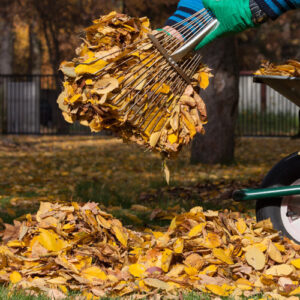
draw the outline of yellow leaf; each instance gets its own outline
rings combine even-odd
[[[254,268],[256,270],[261,270],[264,268],[266,260],[264,254],[259,249],[254,246],[248,248],[245,254],[245,258],[248,264]]]
[[[196,128],[195,127],[194,123],[193,123],[184,116],[183,117],[183,121],[184,123],[187,127],[189,131],[191,137],[193,137],[197,132]]]
[[[273,266],[266,270],[265,274],[267,275],[278,276],[288,276],[294,271],[294,267],[290,265],[286,264],[280,264],[282,265],[277,265]]]
[[[230,265],[234,263],[231,258],[232,257],[228,256],[224,250],[220,248],[214,248],[213,251],[213,255],[217,258],[226,263]]]
[[[199,75],[198,79],[200,86],[202,89],[206,89],[208,87],[209,83],[209,74],[205,72],[200,72]]]
[[[190,266],[186,267],[184,269],[186,273],[187,274],[191,276],[196,276],[198,273],[198,269],[194,267]]]
[[[136,263],[138,264],[133,264],[129,266],[129,270],[130,274],[131,274],[136,277],[142,277],[146,270],[145,266],[141,264],[140,264]]]
[[[239,218],[236,224],[236,226],[240,234],[242,234],[246,231],[247,227],[246,223],[245,223],[244,219],[240,218]]]
[[[291,261],[291,264],[297,268],[298,269],[300,269],[300,258],[296,259],[295,259]]]
[[[145,284],[149,286],[164,290],[168,290],[167,291],[171,289],[172,287],[167,283],[161,280],[153,278],[148,278],[144,279]]]
[[[213,265],[209,265],[209,266],[202,270],[199,274],[205,274],[203,275],[213,276],[214,274],[217,270],[218,269],[217,266]]]
[[[123,231],[122,229],[117,226],[113,226],[112,229],[114,232],[117,238],[121,244],[125,247],[127,247],[127,242],[128,238],[127,237]]]
[[[177,135],[173,134],[172,134],[168,136],[168,139],[171,144],[172,144],[176,143],[178,139]]]
[[[239,289],[240,288],[242,290],[252,290],[253,284],[251,282],[244,278],[239,278],[236,282],[236,283]]]
[[[219,235],[213,232],[209,232],[205,238],[204,242],[200,244],[204,247],[209,248],[216,248],[222,245],[222,241]]]
[[[59,277],[52,278],[48,280],[47,279],[47,283],[58,285],[61,285],[66,284],[67,279],[61,276],[57,276]]]
[[[107,276],[99,267],[93,266],[91,267],[90,267],[81,271],[81,276],[87,279],[92,282],[92,281],[96,280],[100,280],[105,281],[107,278]]]
[[[37,241],[45,248],[49,251],[60,251],[68,246],[68,242],[65,241],[59,238],[59,236],[51,230],[47,230],[40,228],[39,231],[40,231],[40,235],[37,237]]]
[[[168,167],[167,164],[166,160],[164,160],[163,163],[163,168],[165,176],[166,181],[169,186],[170,178],[170,172]]]
[[[157,83],[153,86],[152,91],[153,91],[157,94],[159,93],[168,94],[170,91],[170,86],[169,86],[164,83],[161,86],[161,83]]]
[[[73,104],[80,100],[82,97],[82,95],[81,94],[77,94],[73,96],[72,95],[71,99],[68,100],[69,103]]]
[[[175,216],[172,220],[168,229],[168,231],[173,231],[176,227],[177,226],[176,222],[176,218]]]
[[[174,252],[177,253],[181,253],[183,252],[184,244],[184,240],[181,238],[177,238],[177,239],[173,245]]]
[[[59,285],[59,287],[64,294],[68,295],[68,291],[67,287],[63,285]]]
[[[248,246],[246,249],[246,250],[251,247],[254,246],[260,250],[261,252],[265,252],[267,248],[267,246],[265,244],[261,243],[256,243],[251,246]]]
[[[293,291],[289,293],[289,296],[297,295],[300,294],[300,287],[297,287],[297,288],[293,290]]]
[[[281,252],[285,252],[286,249],[285,249],[284,245],[282,245],[278,243],[274,243],[274,244],[279,251]]]
[[[197,225],[196,225],[192,228],[188,234],[189,237],[194,237],[200,234],[205,226],[206,224],[206,222],[202,222],[204,223],[201,223]]]
[[[72,116],[72,115],[64,111],[63,110],[62,114],[66,122],[70,123],[70,124],[74,123]]]
[[[74,68],[77,75],[88,74],[94,74],[98,72],[105,67],[108,63],[105,61],[100,59],[96,60],[93,58],[89,58],[83,63],[85,64],[80,64]]]
[[[158,142],[160,138],[161,134],[160,130],[159,132],[152,133],[150,137],[149,142],[150,146],[154,148]]]
[[[164,272],[168,272],[171,262],[173,255],[173,251],[169,249],[165,249],[163,253],[161,261],[162,263],[161,267]]]
[[[274,244],[270,241],[268,246],[267,251],[268,254],[271,259],[278,263],[282,263],[283,261],[283,260],[282,256],[280,252]]]
[[[8,247],[16,248],[21,247],[25,247],[25,243],[21,241],[15,240],[11,241],[10,240],[7,244]]]
[[[220,286],[212,284],[208,284],[210,285],[204,285],[206,286],[204,287],[213,293],[220,296],[228,296],[228,292]]]
[[[87,79],[85,82],[86,85],[92,85],[94,83],[92,79]]]
[[[19,283],[17,282],[21,281],[22,277],[20,273],[16,271],[14,271],[10,274],[9,279],[10,277],[10,282],[14,284]]]

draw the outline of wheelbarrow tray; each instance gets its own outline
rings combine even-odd
[[[255,75],[253,79],[254,82],[263,83],[269,86],[294,103],[298,106],[300,107],[300,77],[276,76]]]

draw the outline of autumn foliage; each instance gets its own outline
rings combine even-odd
[[[71,123],[77,120],[83,125],[89,126],[93,132],[97,132],[103,129],[109,129],[127,141],[132,141],[149,148],[171,155],[177,152],[193,138],[197,132],[201,133],[205,132],[203,126],[206,122],[206,110],[204,102],[198,94],[198,86],[204,89],[209,85],[210,69],[198,63],[188,73],[192,79],[190,84],[186,83],[154,46],[148,37],[151,30],[148,18],[133,18],[123,14],[111,13],[94,21],[94,25],[87,28],[84,43],[75,51],[79,55],[69,62],[63,62],[60,68],[65,75],[64,90],[58,100],[61,109],[66,120]],[[181,43],[162,32],[156,32],[157,39],[166,40],[166,47],[174,47]],[[195,61],[195,57],[188,57],[177,63],[183,66],[189,61]]]
[[[90,299],[94,296],[122,296],[135,294],[152,295],[158,292],[162,295],[177,296],[178,292],[194,290],[218,296],[229,296],[254,295],[262,292],[274,298],[297,295],[300,291],[299,285],[300,265],[300,246],[280,237],[279,233],[272,229],[272,224],[267,220],[257,223],[250,217],[243,218],[240,213],[210,211],[205,211],[200,207],[195,207],[188,212],[175,216],[166,231],[158,231],[147,229],[143,232],[137,232],[125,228],[120,221],[103,211],[94,202],[81,205],[75,203],[67,204],[42,202],[39,210],[36,215],[28,214],[24,222],[15,222],[14,226],[6,224],[6,229],[2,235],[4,243],[0,248],[1,267],[0,278],[1,282],[10,282],[31,292],[42,291],[55,299],[63,299],[69,291],[80,291]],[[140,204],[138,209],[144,209]]]

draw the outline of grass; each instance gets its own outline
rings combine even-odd
[[[236,203],[230,198],[235,189],[258,186],[265,175],[280,159],[293,152],[299,151],[299,141],[281,138],[240,138],[236,140],[235,163],[226,165],[189,165],[189,148],[185,149],[176,159],[168,162],[171,173],[171,183],[167,186],[162,173],[162,163],[159,155],[143,151],[134,145],[127,145],[114,138],[106,137],[55,137],[7,136],[0,139],[0,217],[4,223],[10,223],[28,213],[34,213],[38,208],[40,201],[75,201],[82,202],[93,201],[99,203],[102,209],[111,213],[126,225],[132,228],[156,227],[168,225],[173,215],[188,210],[192,207],[200,205],[207,209],[227,209],[255,214],[253,202]],[[0,292],[0,299],[43,300],[49,299],[42,296],[37,297],[27,296],[22,292],[9,293],[7,288],[1,287]],[[209,299],[208,295],[193,293],[183,295],[183,299]],[[136,204],[142,205],[149,209],[143,212],[131,208]],[[154,211],[160,211],[162,217],[155,216]],[[259,300],[259,296],[250,298]]]
[[[48,297],[41,294],[35,296],[31,295],[27,295],[24,291],[20,290],[12,290],[8,288],[2,286],[2,288],[0,285],[0,299],[3,300],[50,300],[52,299]],[[212,299],[211,295],[201,293],[201,294],[194,292],[178,295],[179,300],[180,299],[189,300],[208,300]],[[240,299],[241,300],[251,299],[255,300],[262,299],[264,295],[260,294],[259,294],[249,297],[242,296]],[[101,300],[117,300],[122,298],[113,298],[107,297],[105,298],[101,298]],[[66,300],[74,300],[76,299],[76,295],[72,295],[68,297],[67,296]],[[232,297],[221,297],[218,299],[230,300],[234,300],[234,298]],[[127,298],[130,299],[134,299],[134,296]],[[145,300],[148,298],[144,298]]]

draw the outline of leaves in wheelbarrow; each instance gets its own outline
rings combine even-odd
[[[286,61],[286,64],[280,65],[276,65],[272,63],[265,61],[264,60],[261,66],[260,69],[255,72],[255,75],[266,75],[281,76],[296,77],[300,77],[300,62],[295,60],[290,59]]]
[[[146,17],[140,18],[133,18],[123,14],[113,12],[96,20],[92,26],[85,29],[86,35],[81,45],[76,51],[76,57],[71,61],[61,63],[60,70],[65,74],[64,89],[58,100],[59,106],[66,121],[70,123],[78,121],[83,125],[88,126],[95,132],[105,129],[109,129],[124,140],[134,142],[149,149],[162,152],[168,156],[174,155],[195,136],[196,132],[204,133],[203,126],[206,122],[206,109],[203,101],[198,94],[200,88],[204,89],[209,85],[210,69],[202,65],[193,77],[192,82],[187,88],[175,78],[170,71],[173,70],[152,44],[147,34],[165,35],[165,32],[152,32],[149,21]],[[168,45],[179,44],[178,40],[172,40]],[[164,70],[169,70],[165,76],[160,76]]]
[[[201,207],[196,207],[185,213],[175,216],[168,227],[163,231],[156,231],[149,229],[139,232],[125,228],[120,221],[100,209],[95,203],[79,204],[48,203],[42,202],[39,210],[36,215],[26,215],[26,219],[21,223],[15,223],[15,231],[8,225],[2,235],[5,239],[0,248],[0,261],[1,265],[0,280],[4,283],[10,283],[34,293],[43,292],[54,299],[62,299],[71,291],[81,291],[89,300],[93,297],[136,295],[149,296],[160,291],[161,295],[176,297],[181,290],[210,293],[215,296],[231,296],[236,298],[242,295],[250,296],[261,292],[272,298],[283,299],[295,295],[299,292],[300,264],[300,247],[286,238],[282,239],[268,220],[256,224],[251,217],[242,217],[240,213],[209,211],[203,211]]]

